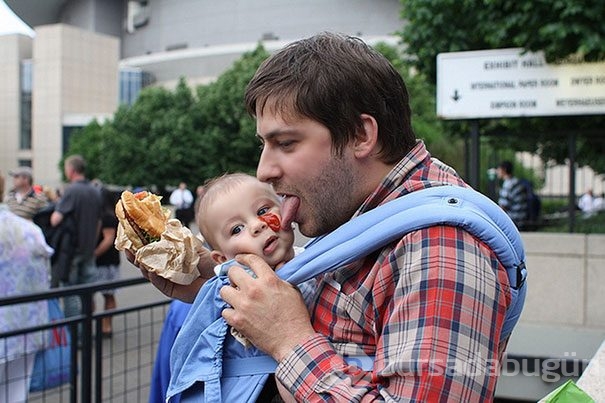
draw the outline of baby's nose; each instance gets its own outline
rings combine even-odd
[[[267,224],[263,221],[259,219],[254,222],[254,223],[251,227],[253,234],[257,234],[263,231],[267,228]]]

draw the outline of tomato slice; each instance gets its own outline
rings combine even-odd
[[[272,230],[276,232],[280,230],[281,226],[280,218],[277,214],[270,212],[259,216],[259,219],[267,224]]]
[[[141,200],[145,198],[147,196],[148,192],[146,191],[142,191],[135,193],[133,196],[139,200]]]

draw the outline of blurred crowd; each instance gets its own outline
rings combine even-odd
[[[67,182],[59,188],[36,185],[31,167],[21,166],[9,171],[6,178],[0,171],[0,219],[0,296],[5,297],[47,290],[51,288],[78,285],[101,281],[111,282],[120,279],[120,254],[114,247],[118,224],[115,212],[115,206],[121,194],[121,189],[111,189],[98,180],[86,178],[86,161],[79,155],[67,157],[64,164],[64,172]],[[37,351],[45,348],[44,337],[41,333],[0,339],[0,403],[26,401],[28,387],[32,373],[32,364]],[[11,331],[30,326],[49,323],[49,313],[46,301],[5,306],[0,307],[0,332]],[[183,181],[170,195],[169,199],[176,216],[185,226],[191,226],[194,219],[196,202],[203,188],[198,188],[195,197]],[[81,313],[81,303],[78,297],[65,297],[62,306],[65,316],[73,316]],[[117,308],[115,289],[106,289],[101,292],[105,311]],[[112,337],[111,316],[102,320],[102,337]],[[137,188],[135,192],[147,189]]]

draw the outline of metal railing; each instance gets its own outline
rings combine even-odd
[[[30,392],[28,402],[111,402],[147,402],[150,387],[155,356],[161,330],[170,300],[165,300],[94,313],[94,295],[106,289],[118,289],[147,283],[144,277],[110,282],[101,282],[84,285],[52,289],[45,292],[18,295],[6,298],[0,298],[0,307],[10,305],[56,298],[60,299],[71,296],[79,296],[82,304],[81,314],[47,324],[0,333],[0,339],[43,331],[50,331],[66,326],[70,329],[71,370],[69,382],[57,387],[36,392]],[[103,337],[101,319],[110,316],[114,322],[112,338]]]

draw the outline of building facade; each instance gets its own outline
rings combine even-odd
[[[63,24],[37,26],[35,38],[17,34],[0,36],[0,51],[7,56],[1,57],[0,92],[2,98],[0,112],[0,139],[3,145],[0,152],[0,170],[6,172],[17,166],[25,165],[33,167],[34,179],[38,183],[55,187],[60,184],[62,172],[59,164],[68,143],[70,132],[76,127],[82,127],[94,119],[105,119],[114,113],[118,105],[118,82],[119,42],[117,38],[86,31]]]
[[[261,41],[268,51],[274,51],[295,40],[328,30],[362,37],[368,43],[385,42],[397,44],[395,32],[401,28],[399,0],[306,0],[277,2],[270,0],[245,1],[167,0],[4,0],[14,13],[35,30],[33,36],[15,33],[0,36],[0,71],[4,72],[0,78],[0,139],[3,145],[0,152],[0,170],[5,172],[18,165],[32,166],[36,183],[57,187],[61,183],[62,171],[59,165],[74,128],[82,127],[95,118],[101,120],[111,117],[120,103],[132,103],[143,86],[151,84],[172,87],[184,76],[190,85],[206,83],[217,77],[245,52],[253,50]]]

